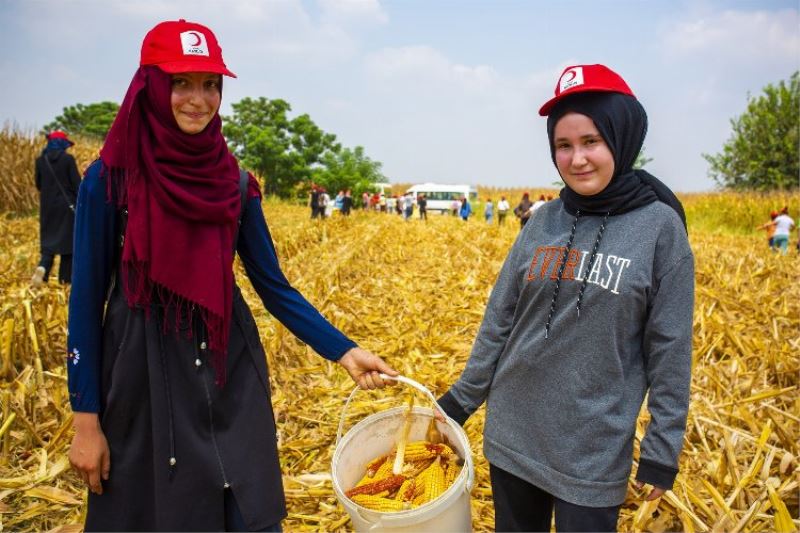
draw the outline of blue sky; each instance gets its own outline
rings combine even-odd
[[[730,119],[745,110],[748,92],[756,96],[764,85],[788,78],[800,65],[800,18],[797,1],[568,0],[564,1],[309,0],[175,1],[2,0],[0,6],[0,69],[5,73],[0,108],[0,120],[38,129],[72,103],[121,99],[138,64],[140,44],[145,33],[160,20],[183,18],[209,25],[220,40],[227,64],[240,78],[226,82],[222,110],[245,96],[287,99],[296,113],[308,113],[323,130],[335,133],[346,146],[363,145],[370,157],[383,163],[383,171],[394,183],[431,181],[506,186],[548,186],[558,177],[549,157],[544,121],[536,111],[551,95],[559,74],[567,64],[603,63],[622,74],[644,105],[651,121],[645,149],[653,161],[647,168],[678,192],[713,189],[702,153],[717,153],[730,135]]]

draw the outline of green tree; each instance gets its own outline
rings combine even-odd
[[[44,126],[42,133],[47,133],[56,129],[63,130],[69,134],[88,137],[100,140],[104,140],[117,114],[119,106],[116,102],[104,101],[85,105],[80,103],[64,108],[62,114],[58,116],[50,123]]]
[[[313,181],[323,186],[334,195],[341,190],[350,189],[355,197],[364,191],[371,190],[374,183],[387,181],[381,170],[382,164],[372,160],[364,154],[364,148],[358,145],[354,149],[344,148],[337,152],[327,152],[323,158],[322,166],[314,170]]]
[[[702,154],[710,164],[709,175],[723,188],[762,190],[797,188],[800,171],[800,155],[797,150],[800,139],[800,74],[796,71],[787,82],[783,79],[776,85],[769,84],[763,90],[763,94],[755,98],[748,96],[748,108],[742,115],[731,120],[732,136],[723,146],[722,152],[715,155]]]
[[[305,114],[292,119],[287,118],[292,106],[284,100],[261,97],[257,99],[245,98],[232,105],[234,115],[224,118],[223,132],[227,139],[231,150],[242,164],[265,178],[265,193],[286,197],[291,196],[298,184],[311,179],[315,168],[319,167],[327,154],[338,152],[341,148],[333,134],[325,133]]]
[[[653,158],[645,156],[645,147],[643,146],[638,155],[633,165],[633,169],[642,169],[648,164],[653,161]]]

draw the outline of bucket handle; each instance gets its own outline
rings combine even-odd
[[[394,380],[410,386],[422,392],[432,403],[435,409],[439,410],[445,418],[447,424],[460,429],[460,426],[440,408],[436,399],[429,389],[417,381],[401,375],[396,376],[390,376],[381,372],[380,377],[385,380]],[[474,482],[474,470],[471,447],[468,441],[465,440],[464,444],[465,448],[465,455],[464,459],[468,477],[466,485],[466,491],[470,493]],[[348,397],[343,408],[338,427],[336,441],[337,447],[341,439],[347,410],[354,396],[362,387],[356,386]]]

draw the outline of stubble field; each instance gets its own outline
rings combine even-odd
[[[659,501],[646,503],[632,486],[618,526],[624,531],[789,531],[798,529],[798,443],[800,439],[798,376],[800,369],[800,301],[797,254],[780,258],[767,252],[764,239],[741,228],[718,232],[693,209],[712,210],[727,217],[741,198],[713,195],[686,201],[697,272],[692,400],[680,473],[674,489]],[[457,378],[466,361],[494,280],[518,229],[513,219],[503,228],[474,219],[466,223],[448,216],[431,216],[428,223],[361,211],[348,219],[338,217],[322,222],[308,220],[306,208],[265,200],[264,207],[284,271],[291,282],[337,326],[362,345],[387,359],[394,367],[440,394]],[[7,530],[81,530],[85,493],[66,462],[72,427],[64,368],[68,289],[54,284],[33,290],[28,283],[38,257],[36,217],[8,215],[0,219],[0,400],[0,447],[0,528]],[[331,531],[351,528],[346,512],[334,499],[329,474],[336,430],[344,400],[354,385],[343,370],[316,355],[266,313],[238,265],[237,278],[255,315],[268,356],[289,515],[283,526],[288,531]],[[473,491],[473,527],[481,532],[494,528],[488,467],[481,453],[483,408],[465,425],[476,458],[476,485]],[[371,412],[401,404],[403,396],[396,390],[359,393],[348,420],[351,425]],[[637,431],[637,444],[648,419],[643,413]],[[796,198],[772,198],[770,202],[795,202]],[[753,199],[759,208],[768,209],[766,200]]]

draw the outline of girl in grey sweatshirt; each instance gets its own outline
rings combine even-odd
[[[620,506],[625,499],[632,462],[637,417],[646,394],[650,419],[642,444],[636,480],[655,486],[648,496],[651,500],[671,488],[677,471],[688,409],[695,263],[687,238],[683,209],[674,194],[656,178],[632,166],[642,146],[647,128],[646,113],[622,78],[602,64],[567,67],[556,88],[556,96],[539,111],[547,120],[552,158],[565,184],[558,200],[546,204],[536,212],[516,240],[499,274],[469,359],[461,377],[438,402],[448,415],[462,423],[485,401],[487,405],[483,452],[491,466],[497,530],[548,530],[554,511],[557,530],[615,530]]]

